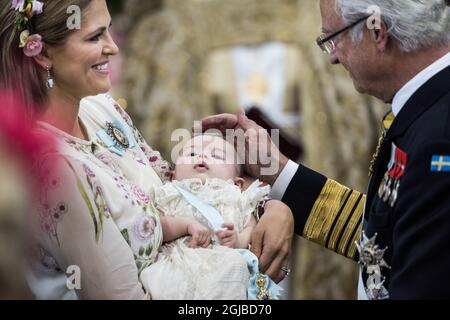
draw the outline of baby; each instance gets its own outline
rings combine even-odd
[[[141,272],[142,284],[153,299],[185,299],[189,300],[222,299],[247,299],[250,273],[246,260],[241,252],[232,248],[249,248],[251,233],[256,223],[253,213],[259,202],[267,196],[270,190],[268,186],[262,186],[257,180],[244,191],[242,189],[245,182],[242,176],[241,166],[237,165],[237,156],[234,147],[220,137],[208,135],[202,135],[189,140],[182,150],[177,160],[172,182],[168,183],[151,191],[155,206],[160,212],[164,243],[155,262]]]

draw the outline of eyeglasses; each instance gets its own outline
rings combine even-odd
[[[322,33],[316,40],[317,44],[324,53],[329,54],[334,50],[336,46],[334,41],[333,38],[346,31],[369,18],[371,16],[366,16],[362,18],[361,18],[353,23],[343,28],[328,36],[325,35],[327,34]]]

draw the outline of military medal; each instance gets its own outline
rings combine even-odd
[[[384,188],[383,201],[386,202],[389,198],[391,196],[391,192],[392,178],[389,173],[387,182]]]
[[[399,186],[400,186],[400,182],[401,181],[397,180],[394,186],[394,188],[390,198],[390,202],[389,203],[392,208],[395,204],[397,199]]]
[[[388,170],[385,174],[380,185],[378,192],[379,197],[385,202],[386,202],[391,192],[390,187],[392,182],[391,179],[390,172],[393,167],[394,161],[391,155],[391,159],[388,166]],[[393,144],[393,148],[391,152],[393,155],[395,152],[395,147]]]
[[[391,269],[384,259],[384,255],[388,248],[381,249],[376,242],[377,235],[376,232],[372,238],[367,237],[363,230],[360,240],[356,244],[359,254],[359,262],[367,276],[367,279],[365,285],[365,290],[369,299],[374,300],[389,299],[389,293],[384,285],[386,278],[382,273],[383,268]]]
[[[397,200],[399,187],[400,187],[400,179],[404,174],[408,157],[406,153],[393,144],[392,153],[392,158],[388,170],[385,175],[380,185],[378,192],[379,197],[383,202],[387,202],[392,208],[394,206]]]
[[[386,172],[380,184],[378,191],[378,196],[381,198],[379,199],[383,198],[384,193],[386,188],[387,181],[389,177],[388,172]]]
[[[258,292],[257,296],[258,300],[270,300],[271,298],[270,292],[266,287],[266,280],[263,275],[258,275],[256,282],[258,287]]]
[[[400,180],[401,178],[404,174],[408,157],[406,153],[398,148],[395,148],[395,163],[394,168],[392,171],[392,175],[394,183],[392,192],[389,198],[389,203],[392,208],[395,204],[397,200],[398,195],[398,191],[400,184]]]

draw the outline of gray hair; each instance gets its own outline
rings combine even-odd
[[[401,51],[406,52],[416,51],[421,49],[444,45],[450,43],[450,7],[446,5],[447,0],[340,0],[336,0],[336,10],[346,24],[350,24],[366,16],[380,14],[380,18],[386,25],[391,36],[395,39],[397,44]],[[356,26],[352,29],[352,35],[353,41],[361,41],[365,24],[361,23]]]

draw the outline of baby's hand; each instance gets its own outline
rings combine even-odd
[[[229,247],[232,248],[236,248],[238,245],[238,235],[236,230],[234,230],[234,224],[230,223],[226,223],[221,226],[226,229],[224,230],[220,230],[215,233],[218,239],[219,243],[223,246]]]
[[[208,228],[204,227],[203,225],[198,222],[194,220],[193,220],[188,224],[187,229],[188,233],[191,237],[191,239],[189,243],[189,247],[192,248],[196,248],[201,247],[205,248],[209,246],[211,242],[211,236]]]

